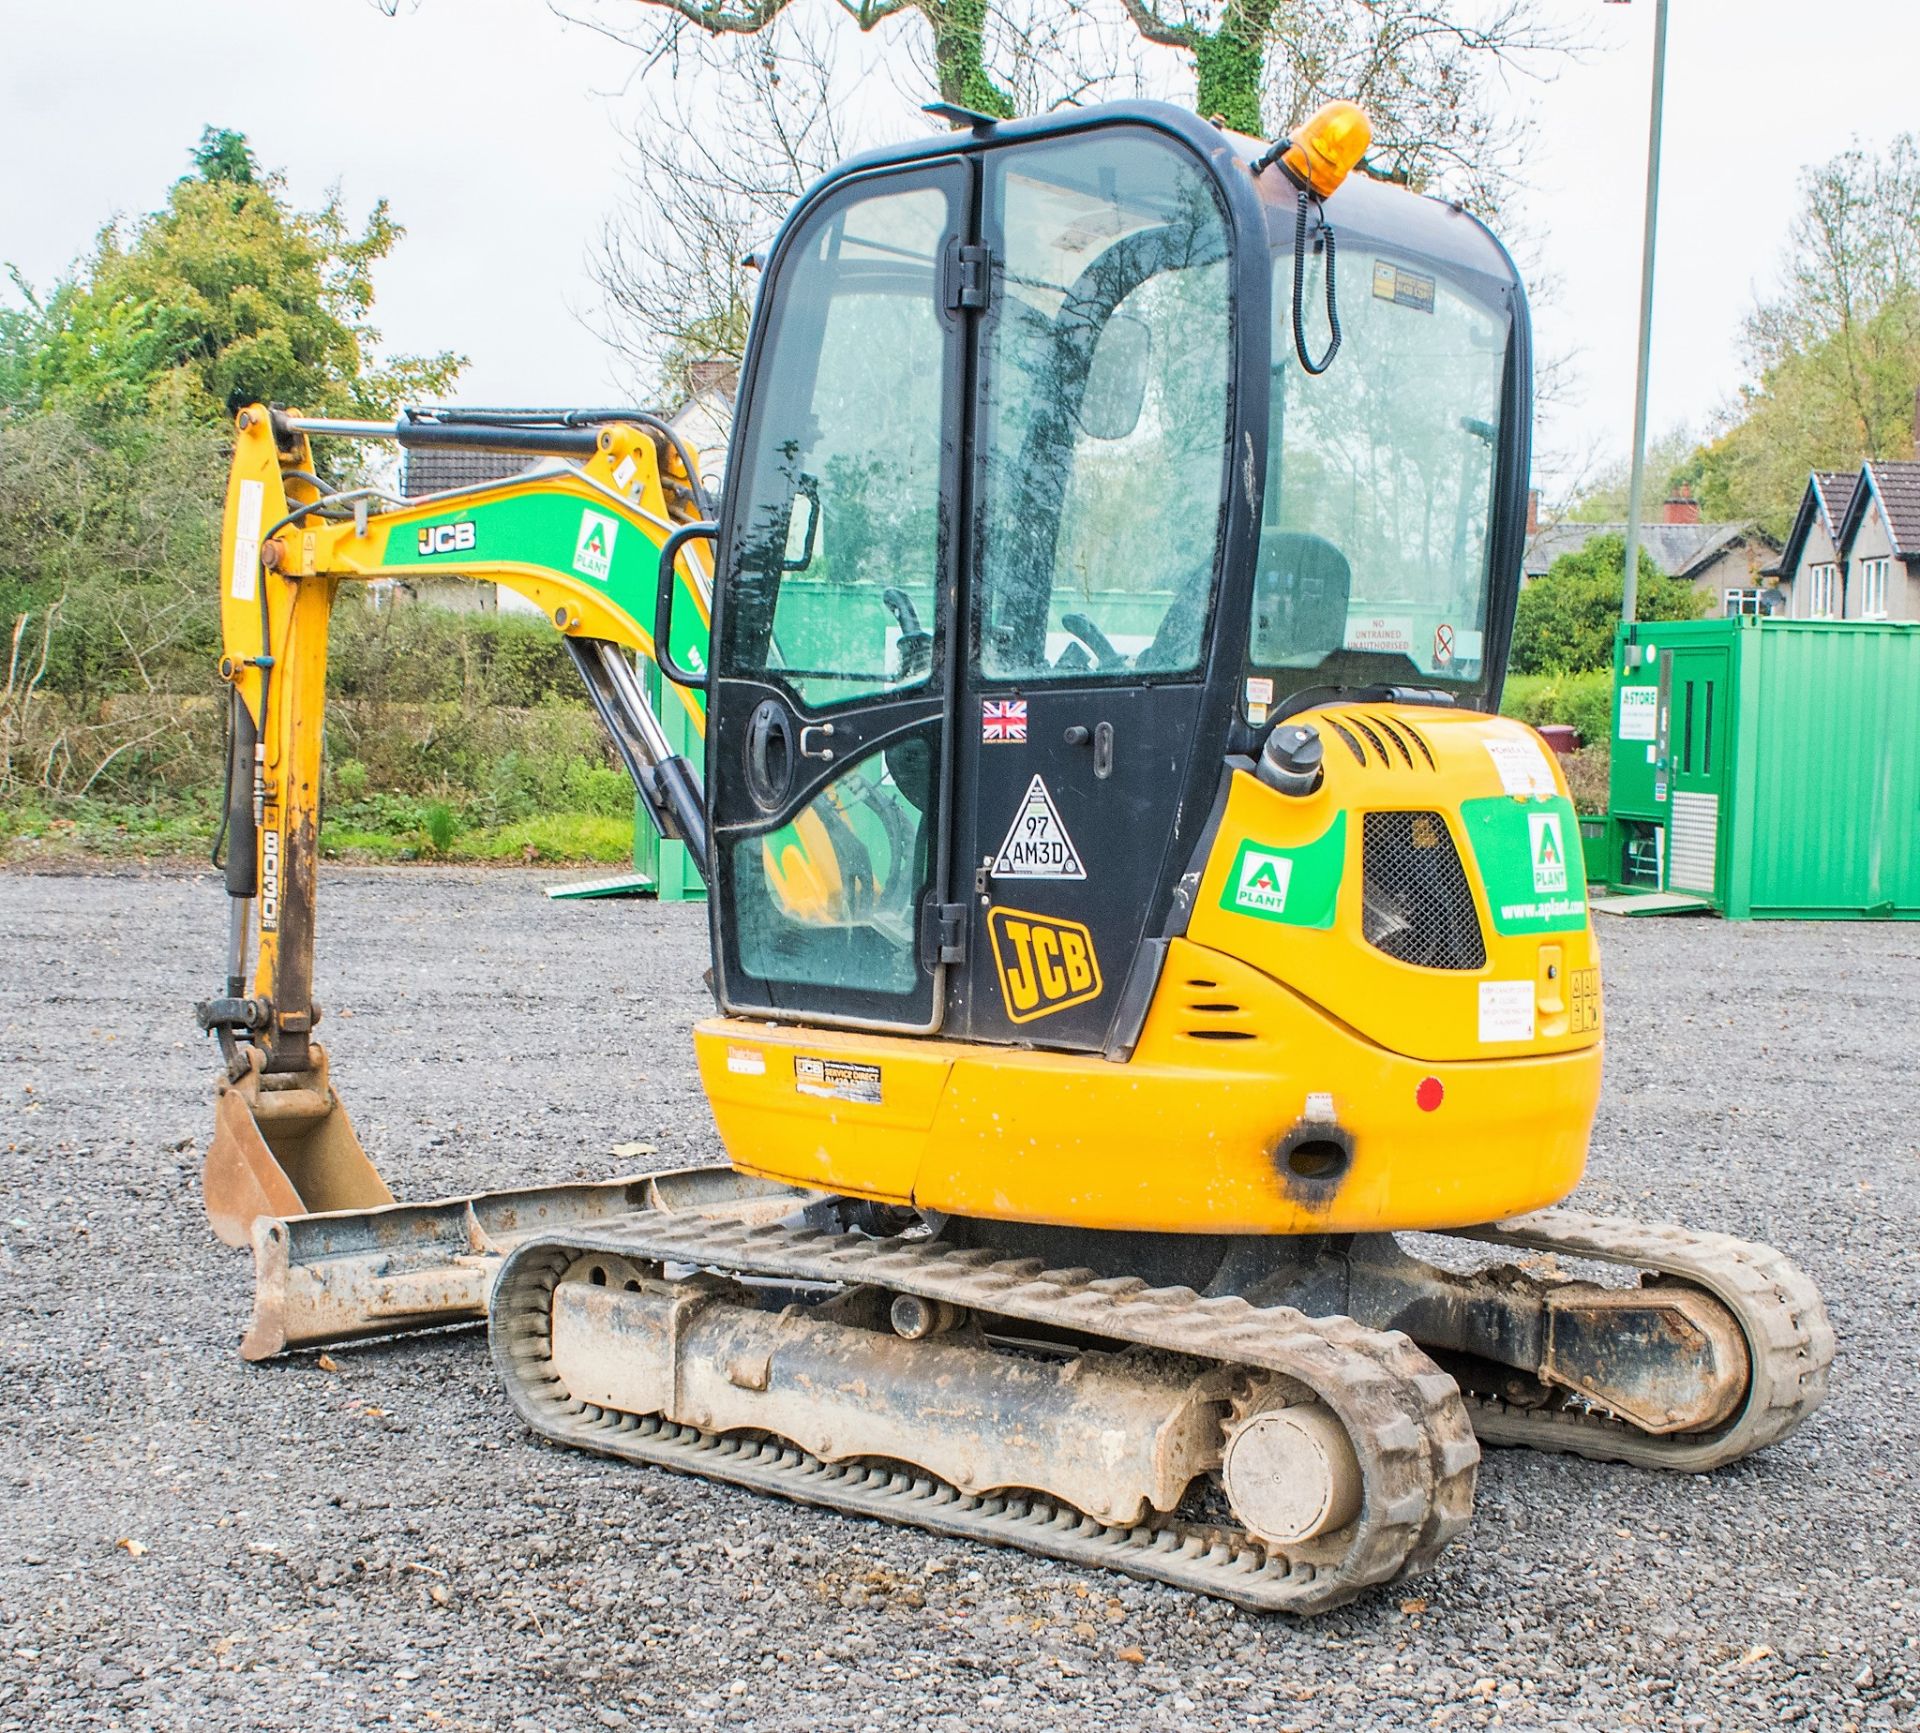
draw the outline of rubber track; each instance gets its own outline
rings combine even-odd
[[[1290,1308],[1257,1308],[1238,1298],[1203,1299],[1187,1288],[1152,1289],[1141,1280],[1045,1269],[1039,1260],[1004,1260],[993,1253],[773,1226],[747,1228],[715,1219],[631,1217],[620,1223],[528,1242],[506,1259],[493,1290],[489,1332],[493,1355],[515,1406],[536,1432],[553,1441],[716,1478],[816,1504],[1174,1584],[1258,1610],[1308,1614],[1333,1608],[1374,1587],[1425,1568],[1470,1519],[1478,1448],[1458,1387],[1403,1334],[1368,1330],[1346,1318],[1312,1319]],[[857,1462],[830,1464],[780,1441],[714,1437],[687,1426],[605,1410],[572,1399],[551,1366],[551,1293],[577,1258],[594,1253],[785,1280],[875,1286],[1014,1319],[1286,1376],[1308,1387],[1339,1417],[1356,1444],[1364,1475],[1363,1507],[1338,1558],[1287,1556],[1236,1529],[1197,1525],[1156,1514],[1135,1528],[1112,1527],[1044,1495],[969,1495],[917,1469]]]
[[[1741,1414],[1713,1434],[1660,1437],[1644,1433],[1617,1418],[1576,1408],[1529,1409],[1476,1393],[1467,1396],[1477,1434],[1484,1442],[1566,1453],[1675,1472],[1704,1472],[1778,1442],[1824,1401],[1835,1337],[1817,1288],[1785,1256],[1772,1248],[1728,1236],[1551,1208],[1488,1227],[1455,1231],[1462,1237],[1647,1270],[1683,1279],[1715,1296],[1732,1311],[1749,1345],[1753,1382]]]

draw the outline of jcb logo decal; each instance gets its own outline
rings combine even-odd
[[[417,541],[418,554],[423,557],[449,553],[472,551],[476,545],[476,526],[472,520],[423,527],[419,532]]]
[[[988,915],[988,928],[1006,1010],[1011,1022],[1024,1023],[1097,998],[1102,990],[1101,976],[1089,929],[1079,923],[996,906]]]

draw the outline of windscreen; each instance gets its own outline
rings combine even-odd
[[[1429,264],[1356,242],[1340,248],[1337,275],[1343,344],[1327,372],[1310,376],[1294,357],[1291,256],[1277,256],[1270,463],[1254,595],[1246,713],[1256,723],[1306,688],[1354,689],[1381,683],[1469,689],[1482,682],[1489,589],[1489,548],[1510,315],[1505,303],[1459,286]],[[1324,345],[1324,260],[1312,258],[1303,293],[1309,349]]]

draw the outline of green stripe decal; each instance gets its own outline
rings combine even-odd
[[[600,504],[550,492],[517,494],[470,504],[450,502],[446,511],[430,520],[391,528],[382,563],[389,568],[439,569],[458,577],[473,562],[512,562],[576,578],[604,594],[608,601],[651,634],[658,572],[658,545],[640,526]],[[699,673],[706,669],[707,632],[685,567],[681,568],[671,647],[682,665]]]

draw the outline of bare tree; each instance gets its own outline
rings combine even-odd
[[[1514,82],[1542,79],[1579,44],[1573,34],[1540,18],[1533,0],[1343,0],[1337,4],[1290,6],[1278,17],[1264,75],[1266,131],[1284,134],[1328,99],[1342,97],[1360,104],[1374,126],[1367,168],[1373,174],[1456,199],[1485,218],[1496,215],[1520,171],[1526,113],[1509,98]]]
[[[691,367],[707,360],[738,361],[743,351],[756,277],[747,256],[765,245],[806,186],[886,126],[888,103],[872,101],[861,74],[836,54],[828,20],[795,12],[753,37],[634,43],[673,76],[649,78],[643,85],[643,111],[625,134],[630,190],[603,230],[593,270],[602,297],[600,334],[624,357],[642,394],[672,401],[688,394]],[[858,109],[867,115],[866,131],[850,129],[847,117]],[[911,108],[894,118],[903,131]]]

